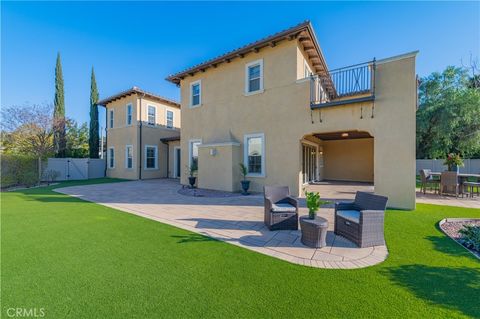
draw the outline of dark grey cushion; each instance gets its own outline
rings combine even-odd
[[[336,214],[346,219],[355,223],[359,223],[360,219],[360,212],[355,210],[338,210]]]

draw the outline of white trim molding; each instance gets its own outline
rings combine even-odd
[[[133,151],[133,145],[129,144],[128,143],[125,147],[125,168],[130,170],[134,168]],[[131,150],[132,167],[128,167],[128,148],[132,149]]]
[[[198,146],[199,148],[204,147],[213,147],[230,146],[240,146],[240,143],[236,142],[217,142],[219,143],[215,143],[201,144]]]
[[[173,111],[168,108],[166,108],[165,111],[165,127],[170,129],[174,129],[175,127],[174,118],[175,120],[175,115],[174,111]],[[171,112],[172,114],[172,125],[170,128],[168,125],[168,113]]]
[[[125,121],[126,126],[131,126],[133,123],[133,107],[132,103],[128,103],[127,102],[125,111],[126,116]],[[130,124],[129,121],[129,116],[128,111],[130,106],[131,115],[130,113],[131,118],[130,119]]]
[[[107,165],[108,169],[115,169],[115,148],[113,146],[109,146],[111,147],[108,147],[107,159],[108,161]],[[111,161],[112,157],[111,155],[111,151],[113,151],[113,165],[111,165]]]
[[[264,72],[263,59],[259,59],[245,64],[245,81],[244,94],[247,96],[262,93],[264,92]],[[256,65],[260,66],[259,88],[259,90],[253,91],[249,91],[249,81],[250,83],[249,74],[249,68],[251,67],[258,66]]]
[[[155,105],[147,104],[147,125],[152,126],[156,126],[157,120],[157,107]],[[149,110],[151,106],[154,110],[154,123],[152,124],[149,119],[150,115],[149,114]]]
[[[188,166],[190,167],[192,163],[193,143],[200,143],[201,146],[202,142],[202,139],[190,139],[188,142],[188,157],[189,155],[188,162]]]
[[[189,108],[193,108],[200,107],[202,104],[202,81],[200,78],[199,80],[192,82],[189,85]],[[193,102],[193,86],[198,84],[199,88],[199,103],[194,105]]]
[[[156,145],[145,145],[144,152],[145,157],[144,160],[144,170],[158,170],[158,146]],[[155,161],[154,162],[155,166],[152,168],[148,168],[147,165],[147,149],[149,148],[154,148],[155,152],[154,153],[154,157]]]
[[[243,162],[247,169],[248,171],[248,140],[251,138],[261,138],[262,143],[261,166],[261,173],[249,173],[248,172],[247,177],[262,177],[262,178],[266,176],[265,157],[265,137],[264,133],[255,133],[251,134],[245,134],[244,137],[243,157]]]

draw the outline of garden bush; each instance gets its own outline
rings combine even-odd
[[[29,187],[34,185],[38,183],[38,159],[34,158],[30,156],[13,154],[3,154],[1,160],[1,187],[6,188],[20,185]]]
[[[462,244],[468,248],[470,248],[480,252],[480,225],[465,225],[464,228],[459,230],[459,232],[461,236],[459,240]]]

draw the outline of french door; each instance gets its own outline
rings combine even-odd
[[[302,167],[303,183],[307,183],[315,181],[317,178],[317,150],[315,146],[304,144],[302,144]]]

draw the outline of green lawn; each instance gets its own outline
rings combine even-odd
[[[318,318],[322,317],[339,318],[407,318],[418,317],[429,318],[480,317],[480,262],[440,232],[436,225],[443,217],[480,217],[480,210],[428,205],[418,205],[416,212],[388,211],[386,218],[386,240],[391,254],[384,263],[370,268],[354,270],[331,270],[310,268],[289,263],[150,220],[53,192],[53,187],[2,193],[1,212],[1,284],[2,316],[10,307],[45,308],[46,318],[122,318]]]

